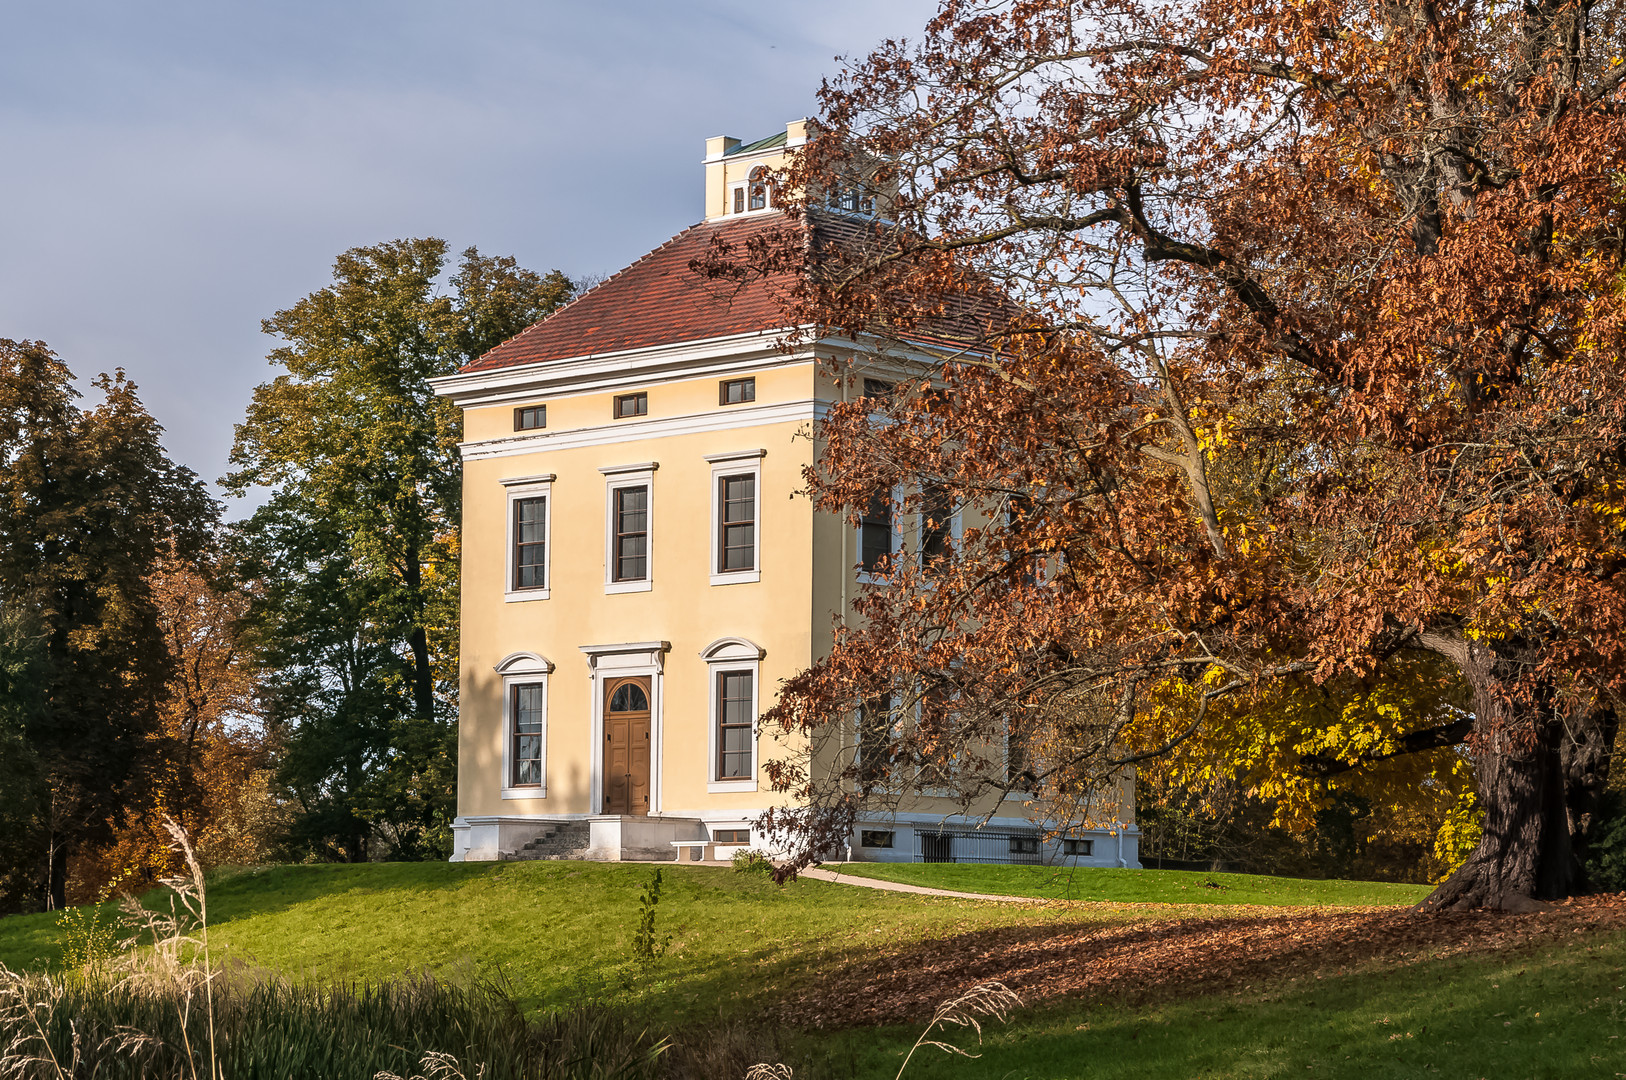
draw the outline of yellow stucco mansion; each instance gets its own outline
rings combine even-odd
[[[719,136],[705,145],[705,219],[435,386],[465,411],[460,754],[454,860],[567,855],[602,859],[720,856],[769,839],[753,835],[752,820],[784,797],[770,791],[763,764],[786,748],[757,727],[780,681],[806,667],[829,645],[831,615],[845,608],[874,540],[795,496],[817,449],[812,434],[824,409],[850,391],[821,373],[819,359],[833,347],[816,341],[793,353],[777,349],[783,322],[770,282],[722,297],[688,268],[717,239],[738,243],[778,220],[763,174],[806,140],[803,123],[753,144]],[[922,800],[855,831],[848,856],[863,859],[955,858],[957,847],[1031,862],[1059,857],[1102,865],[1137,865],[1133,829],[1048,843],[1012,799],[982,827]]]

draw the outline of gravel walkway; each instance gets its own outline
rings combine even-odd
[[[1046,902],[1041,898],[963,892],[912,885],[853,875],[847,875],[821,868],[806,868],[798,875],[809,879],[888,891],[955,898],[1032,904]]]

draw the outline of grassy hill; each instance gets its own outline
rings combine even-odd
[[[1078,871],[1062,877],[1040,867],[862,867],[863,873],[978,891],[1102,897],[1106,902],[1024,905],[918,896],[808,880],[778,888],[763,876],[705,867],[666,865],[656,930],[672,944],[661,960],[635,961],[631,947],[651,866],[555,862],[281,867],[216,875],[209,893],[213,946],[232,961],[319,980],[383,981],[413,972],[502,979],[530,1010],[597,1001],[680,1038],[705,1038],[729,1026],[767,1033],[800,1080],[829,1076],[891,1076],[929,1009],[904,1026],[796,1034],[816,1021],[797,1004],[839,985],[859,1001],[887,980],[926,977],[937,956],[959,963],[948,978],[1004,963],[1020,987],[1020,968],[1055,940],[1082,941],[1050,962],[1085,964],[1101,935],[1139,938],[1161,948],[1192,926],[1196,962],[1214,967],[1260,949],[1249,934],[1330,922],[1393,921],[1386,914],[1307,910],[1309,904],[1409,905],[1417,888],[1166,872]],[[1438,940],[1415,949],[1343,956],[1288,945],[1280,968],[1207,984],[1178,978],[1140,993],[1134,977],[1070,997],[1024,990],[1032,1006],[988,1033],[987,1058],[921,1061],[911,1076],[1246,1078],[1302,1074],[1369,1078],[1413,1075],[1610,1077],[1626,1069],[1626,993],[1620,987],[1626,944],[1617,922],[1544,923],[1537,917],[1471,920],[1479,944]],[[0,918],[0,961],[14,969],[48,967],[61,961],[59,915]],[[1275,905],[1278,914],[1226,903]]]

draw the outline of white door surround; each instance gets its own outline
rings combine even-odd
[[[629,676],[646,676],[650,679],[651,739],[650,814],[658,814],[662,807],[662,791],[664,723],[663,679],[664,657],[672,646],[668,640],[579,646],[586,658],[591,672],[591,738],[589,798],[590,815],[601,814],[604,803],[604,680]]]

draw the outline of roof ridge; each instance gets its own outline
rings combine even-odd
[[[689,233],[710,223],[703,221],[688,226],[664,242],[589,288],[511,337],[504,340],[466,363],[463,367],[470,368],[478,364],[491,354],[538,331],[549,322],[590,296],[674,244]]]

